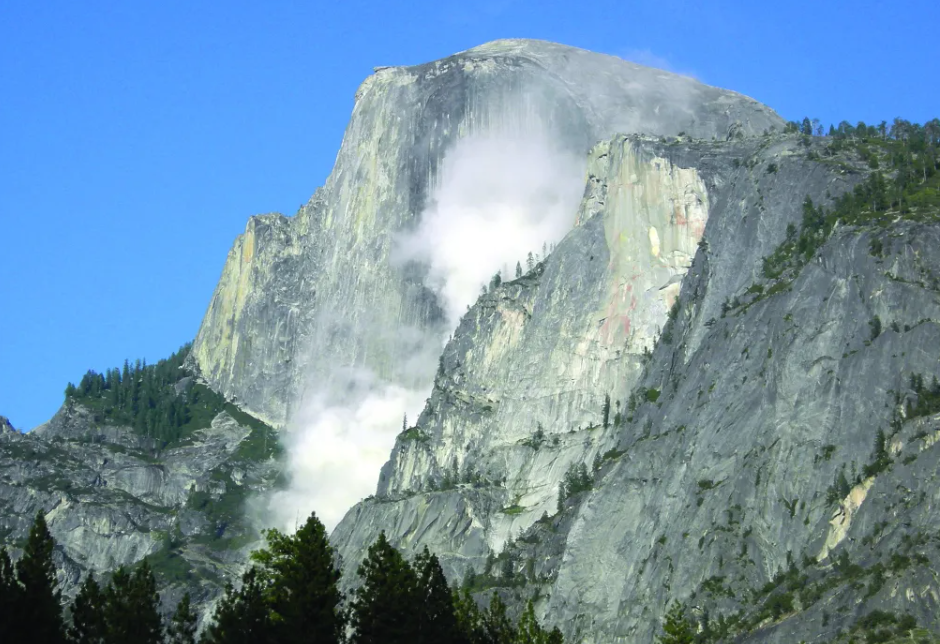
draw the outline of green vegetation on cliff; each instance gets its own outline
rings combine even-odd
[[[100,415],[100,420],[132,427],[140,433],[167,444],[175,442],[186,436],[192,430],[208,426],[216,415],[226,407],[224,398],[204,385],[194,382],[182,365],[192,345],[186,344],[168,358],[151,365],[138,359],[132,365],[126,359],[122,368],[107,369],[103,374],[89,369],[77,387],[70,382],[65,389],[66,399],[79,401]]]
[[[922,125],[896,118],[890,129],[884,121],[878,128],[860,123],[854,127],[843,121],[838,128],[830,128],[829,142],[820,153],[814,148],[808,156],[818,162],[844,164],[846,171],[859,172],[858,168],[844,163],[847,154],[853,154],[868,166],[870,173],[851,190],[835,199],[831,208],[816,205],[808,195],[804,200],[802,221],[799,227],[788,225],[784,240],[771,255],[764,258],[762,274],[765,283],[755,283],[747,289],[743,298],[735,298],[723,305],[723,314],[742,306],[746,308],[757,301],[785,290],[838,226],[887,228],[898,221],[940,222],[940,119],[936,118]],[[804,118],[804,126],[792,122],[787,131],[798,131],[808,136],[822,129],[805,126],[810,120]],[[879,257],[883,251],[883,243],[877,238],[871,242],[871,253]]]

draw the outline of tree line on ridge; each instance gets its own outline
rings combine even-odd
[[[145,560],[132,570],[120,566],[103,585],[89,573],[67,611],[63,612],[53,559],[54,542],[41,511],[36,518],[19,561],[14,565],[5,549],[0,549],[0,641],[39,644],[267,644],[333,643],[364,644],[563,644],[559,629],[547,630],[538,623],[531,600],[516,622],[496,592],[482,610],[466,589],[452,592],[436,556],[425,549],[410,563],[381,533],[358,568],[361,585],[347,599],[339,589],[340,573],[323,524],[313,514],[293,536],[274,530],[265,531],[266,547],[251,554],[250,564],[237,585],[229,583],[201,635],[197,635],[197,617],[186,593],[169,619],[162,618],[155,576]]]

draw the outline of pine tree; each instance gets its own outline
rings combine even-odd
[[[521,278],[523,274],[522,269],[520,262],[517,261],[517,263],[515,269],[515,277],[516,279]]]
[[[693,624],[686,617],[684,607],[678,603],[674,603],[672,607],[667,613],[664,619],[663,627],[664,635],[658,637],[659,644],[692,644],[695,639],[695,630]]]
[[[163,635],[161,618],[158,611],[159,599],[156,589],[156,581],[148,564],[144,560],[132,573],[123,567],[117,568],[105,592],[105,604],[104,615],[106,626],[108,644],[161,644]]]
[[[487,644],[513,644],[516,638],[516,631],[507,614],[507,608],[498,595],[494,590],[488,609],[483,614],[482,620]]]
[[[251,559],[258,563],[268,582],[265,591],[266,603],[275,616],[275,636],[278,642],[291,643],[312,641],[324,644],[342,641],[345,623],[340,604],[342,596],[338,588],[340,574],[334,563],[333,550],[329,543],[325,528],[315,514],[311,514],[304,526],[290,537],[276,530],[266,532],[267,548],[253,554]]]
[[[414,571],[401,555],[388,541],[383,530],[366,555],[357,572],[362,579],[362,584],[356,592],[352,605],[351,623],[355,630],[350,642],[354,644],[409,644],[416,641],[418,633],[415,610],[418,600],[416,591],[417,579]]]
[[[485,644],[486,637],[482,613],[466,587],[458,592],[455,592],[452,599],[456,621],[463,641],[472,644]]]
[[[64,641],[64,632],[60,604],[60,594],[57,588],[56,572],[52,557],[55,544],[50,534],[42,512],[39,511],[29,534],[23,555],[16,566],[17,577],[22,589],[21,601],[17,609],[17,619],[29,628],[29,641],[34,644],[59,643]]]
[[[542,628],[535,616],[533,602],[529,600],[519,622],[517,635],[515,640],[516,644],[548,644],[549,640],[549,633]]]
[[[417,598],[419,611],[418,637],[416,641],[423,644],[435,644],[439,642],[458,644],[464,641],[458,625],[452,595],[437,557],[425,547],[423,551],[415,560],[415,569],[418,576]]]
[[[196,644],[197,615],[192,611],[190,596],[187,592],[179,602],[167,630],[168,640],[168,644]]]
[[[225,593],[214,614],[212,623],[204,633],[201,644],[274,644],[276,640],[273,634],[272,618],[265,601],[265,584],[259,568],[253,567],[243,574],[241,586],[236,590],[231,584],[226,585]]]
[[[501,284],[502,280],[500,272],[496,272],[491,279],[489,285],[489,291],[491,292],[498,288]]]
[[[22,590],[17,579],[14,567],[5,548],[0,550],[0,642],[14,642],[22,639],[21,622],[17,619],[20,615],[19,608],[22,601]]]
[[[606,428],[609,426],[610,408],[610,396],[607,394],[605,394],[605,398],[602,410],[603,418],[603,427]]]
[[[510,540],[507,544],[500,556],[501,561],[500,570],[500,577],[504,580],[511,582],[515,576],[515,568],[516,560],[508,546],[512,544]]]
[[[69,642],[73,644],[101,644],[105,643],[106,629],[104,612],[105,606],[105,596],[100,587],[90,573],[83,583],[71,606],[72,623],[67,632]]]
[[[121,380],[122,384],[121,390],[122,394],[120,403],[122,407],[127,407],[128,399],[128,393],[131,386],[131,379],[132,381],[129,362],[126,358],[123,365]]]

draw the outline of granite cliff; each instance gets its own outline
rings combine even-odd
[[[231,405],[169,446],[162,445],[130,427],[107,423],[98,411],[70,398],[50,421],[25,434],[13,429],[5,419],[0,419],[0,536],[16,558],[37,512],[43,512],[57,546],[55,556],[60,587],[69,599],[87,573],[104,574],[146,559],[159,577],[165,606],[172,607],[187,590],[198,606],[214,600],[225,581],[239,575],[249,551],[258,539],[258,528],[247,515],[246,499],[274,487],[280,470],[276,432]]]
[[[422,66],[380,68],[361,85],[333,172],[325,184],[292,219],[275,214],[252,218],[232,249],[193,348],[192,364],[209,384],[274,426],[284,426],[303,404],[304,396],[331,376],[337,365],[366,367],[385,380],[426,386],[434,374],[402,370],[400,357],[415,350],[412,330],[447,335],[441,304],[424,284],[421,266],[405,270],[390,261],[394,234],[415,227],[448,151],[462,138],[491,135],[548,137],[561,149],[583,157],[597,141],[622,131],[674,136],[681,132],[704,139],[757,134],[783,123],[771,110],[741,95],[710,87],[688,78],[636,65],[620,59],[541,41],[501,40]]]
[[[595,147],[590,156],[587,188],[576,226],[537,270],[480,298],[448,344],[429,404],[415,426],[400,435],[374,498],[356,505],[333,534],[351,566],[380,528],[410,551],[427,545],[446,557],[452,575],[479,590],[496,588],[518,601],[537,596],[544,617],[579,642],[651,641],[670,601],[682,601],[716,618],[752,616],[744,633],[761,642],[830,639],[873,608],[914,614],[920,623],[932,624],[938,596],[930,540],[939,519],[931,508],[936,416],[909,418],[902,402],[916,397],[910,374],[936,374],[937,278],[928,258],[938,232],[935,225],[897,220],[891,227],[846,227],[835,231],[810,262],[778,289],[761,289],[764,262],[800,223],[805,195],[824,202],[852,188],[867,172],[861,162],[822,163],[814,144],[786,135],[717,143],[618,136]],[[585,489],[555,505],[566,473],[583,463],[591,474]],[[783,615],[762,612],[769,593],[789,598]],[[834,562],[837,555],[860,565],[849,577]],[[879,430],[885,432],[889,457],[876,455]],[[604,396],[614,403],[605,426]],[[881,457],[898,464],[876,468]]]
[[[331,418],[361,400],[347,390],[380,385],[419,393],[425,407],[390,443],[358,445],[390,456],[381,470],[366,472],[376,492],[349,509],[332,534],[347,580],[380,530],[410,555],[427,546],[438,554],[450,578],[480,593],[495,590],[516,606],[534,596],[540,618],[581,642],[651,641],[670,602],[686,603],[706,634],[766,642],[830,640],[875,608],[908,614],[933,627],[940,593],[936,576],[936,445],[940,424],[922,382],[937,374],[940,274],[935,270],[940,232],[933,212],[894,213],[877,224],[838,225],[814,237],[811,250],[789,251],[808,225],[805,198],[830,209],[878,166],[858,148],[836,149],[826,138],[787,133],[775,112],[744,96],[606,56],[540,41],[512,40],[490,43],[423,66],[380,68],[361,85],[332,175],[295,216],[254,216],[230,253],[186,365],[196,378],[231,401],[228,409],[182,443],[157,455],[138,435],[99,423],[93,412],[68,402],[50,423],[25,436],[0,427],[2,522],[8,542],[22,536],[31,514],[42,507],[60,544],[63,579],[158,555],[201,573],[175,578],[176,588],[199,583],[208,602],[225,575],[237,569],[256,535],[245,501],[254,498],[252,519],[286,499],[272,493],[280,466],[264,439],[277,427],[288,451],[282,488],[304,484],[294,461],[312,447],[291,437],[311,428],[310,409],[326,398]],[[504,275],[457,316],[427,263],[399,256],[398,241],[415,232],[438,200],[449,157],[465,140],[551,141],[550,152],[579,159],[580,203],[572,202],[568,233],[513,280]],[[329,474],[336,489],[347,484],[341,471]],[[392,405],[394,435],[403,410]],[[782,268],[769,271],[766,257],[777,257]]]

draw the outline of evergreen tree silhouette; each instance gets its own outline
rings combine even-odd
[[[0,642],[13,642],[22,634],[18,632],[21,623],[17,620],[19,606],[21,602],[22,590],[16,577],[15,569],[5,548],[0,550]]]
[[[178,604],[167,630],[168,639],[167,640],[168,644],[196,644],[197,615],[192,611],[190,595],[187,591]]]
[[[340,574],[334,562],[333,550],[329,543],[325,527],[313,513],[304,525],[292,537],[275,530],[266,531],[267,548],[253,554],[251,559],[258,564],[267,581],[265,592],[266,604],[273,615],[274,633],[278,642],[287,643],[314,642],[325,644],[340,642],[343,638],[345,622],[340,605],[342,595],[338,588]]]
[[[686,616],[684,607],[678,603],[674,603],[664,618],[663,625],[664,634],[657,637],[659,644],[692,644],[695,640],[695,629],[692,623]]]
[[[354,644],[411,644],[418,639],[418,620],[414,617],[419,600],[417,594],[417,578],[413,569],[397,550],[389,544],[383,530],[375,542],[368,550],[367,556],[357,569],[363,583],[356,592],[352,605],[352,625],[355,631],[350,641]]]
[[[57,588],[56,572],[52,557],[55,544],[49,531],[41,510],[37,515],[28,537],[23,556],[16,565],[16,576],[22,588],[14,619],[29,631],[27,638],[25,628],[22,632],[23,641],[29,641],[33,644],[59,643],[64,642],[64,633],[60,603],[60,594]]]
[[[272,620],[266,604],[264,595],[265,589],[264,576],[256,566],[243,573],[241,586],[236,590],[230,583],[226,587],[225,593],[214,614],[213,622],[203,635],[201,644],[274,644],[276,640],[273,635]]]
[[[486,644],[514,644],[516,637],[516,630],[509,618],[506,606],[499,597],[498,593],[494,591],[488,608],[483,615],[483,622]]]
[[[463,640],[472,644],[483,644],[487,643],[482,613],[467,588],[463,588],[459,592],[455,592],[453,596],[453,603],[456,620]]]
[[[418,576],[417,598],[419,611],[418,636],[416,641],[420,644],[433,644],[439,642],[462,643],[466,641],[461,632],[456,617],[453,597],[437,557],[425,547],[415,560],[415,570]]]
[[[148,564],[144,561],[131,573],[124,567],[117,568],[105,592],[105,603],[104,616],[106,627],[106,644],[162,644],[163,638],[161,617],[158,611],[159,599],[156,589],[156,581]]]
[[[527,604],[525,609],[519,621],[518,629],[515,640],[516,644],[562,644],[563,638],[559,630],[556,628],[551,632],[546,631],[539,623],[535,615],[533,602],[530,600]]]
[[[71,606],[72,625],[67,629],[68,641],[74,644],[101,644],[105,642],[106,626],[104,618],[105,596],[100,587],[90,573],[83,583]]]

